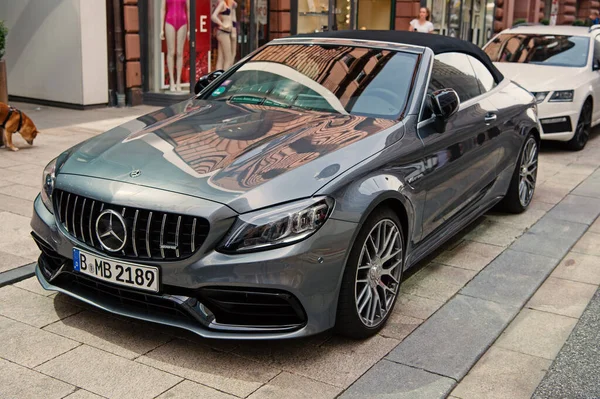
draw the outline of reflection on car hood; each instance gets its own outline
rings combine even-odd
[[[573,89],[579,84],[578,80],[582,73],[582,68],[550,66],[531,64],[499,62],[493,64],[507,77],[532,92],[538,92],[560,90]]]
[[[127,182],[186,194],[226,204],[238,212],[242,212],[311,195],[328,182],[352,166],[401,138],[404,126],[395,121],[348,115],[334,114],[222,102],[191,100],[140,117],[90,140],[71,150],[71,154],[61,167],[59,174],[77,174]],[[388,134],[376,134],[388,128]]]

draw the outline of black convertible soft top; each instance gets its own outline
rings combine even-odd
[[[504,78],[501,73],[493,64],[485,52],[471,42],[436,34],[405,31],[384,30],[343,30],[341,31],[333,31],[304,34],[293,36],[308,38],[312,37],[318,38],[352,39],[361,40],[378,41],[419,46],[428,47],[436,54],[455,52],[464,53],[476,58],[486,65],[498,83]]]

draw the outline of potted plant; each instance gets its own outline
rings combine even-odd
[[[6,64],[4,58],[6,40],[6,36],[9,30],[5,27],[4,21],[0,20],[0,102],[8,103],[8,98],[7,81]]]

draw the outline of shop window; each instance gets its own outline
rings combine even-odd
[[[357,28],[363,30],[386,30],[390,29],[391,21],[392,1],[388,0],[358,0],[358,19]]]

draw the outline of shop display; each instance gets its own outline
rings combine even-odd
[[[162,0],[161,5],[161,26],[160,39],[166,41],[167,53],[166,57],[168,72],[168,84],[171,91],[181,91],[182,76],[184,59],[184,45],[189,35],[189,0]],[[189,83],[189,68],[187,82]],[[189,53],[187,64],[189,65]],[[176,67],[176,76],[175,72]]]
[[[214,10],[211,19],[215,26],[215,35],[218,43],[217,54],[216,70],[223,70],[227,69],[232,65],[235,54],[237,32],[235,11],[236,3],[232,0],[220,0]]]

